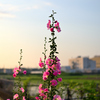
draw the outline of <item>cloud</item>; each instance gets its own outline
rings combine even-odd
[[[38,5],[33,5],[35,6],[27,7],[24,9],[30,10],[35,9],[39,9],[41,7]]]
[[[40,9],[44,8],[48,6],[53,6],[53,4],[49,2],[45,2],[41,3],[39,6],[39,4],[28,7],[27,7],[24,9],[31,10],[36,9]]]
[[[0,12],[0,16],[1,18],[4,17],[15,18],[16,16],[15,15],[4,12]]]
[[[52,3],[48,2],[44,2],[44,5],[48,6],[52,6]]]
[[[4,11],[19,11],[20,10],[18,6],[16,6],[9,4],[4,4],[0,3],[1,10]]]
[[[0,11],[5,12],[11,12],[9,13],[18,11],[31,10],[35,10],[44,8],[48,6],[51,7],[49,6],[53,6],[52,3],[48,2],[41,2],[40,4],[32,5],[31,6],[27,5],[23,5],[17,6],[19,5],[15,6],[17,5],[8,4],[4,4],[0,3],[0,9],[1,7]],[[0,15],[5,16],[10,16],[14,17],[14,15],[6,13],[3,13]]]
[[[33,9],[37,9],[41,8],[37,5],[33,6]]]
[[[18,6],[16,6],[9,4],[4,4],[0,3],[0,9],[1,7],[0,12],[0,18],[15,18],[16,16],[10,13],[17,11],[19,11],[20,10]]]

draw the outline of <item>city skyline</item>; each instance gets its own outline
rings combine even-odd
[[[98,0],[69,0],[65,0],[61,1],[55,0],[56,1],[50,0],[29,0],[31,1],[23,0],[0,0],[0,52],[0,68],[5,67],[13,68],[18,65],[20,49],[24,50],[23,51],[23,57],[22,61],[23,67],[30,67],[30,68],[34,67],[38,67],[38,65],[40,58],[44,59],[42,54],[43,50],[44,40],[46,36],[48,41],[51,36],[50,33],[46,26],[49,19],[50,19],[49,16],[52,12],[52,10],[56,11],[58,13],[55,15],[55,19],[59,21],[61,29],[61,32],[59,33],[56,32],[57,40],[56,39],[57,47],[57,51],[59,52],[58,56],[61,61],[61,66],[68,65],[68,59],[77,57],[78,55],[85,56],[93,57],[96,55],[100,55],[100,44],[99,46],[100,40],[100,12],[100,5],[99,7],[100,1]],[[47,58],[49,54],[49,42],[47,45]]]

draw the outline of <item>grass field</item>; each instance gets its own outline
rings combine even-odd
[[[88,96],[89,98],[93,98],[91,99],[85,99],[88,100],[100,100],[100,99],[94,99],[95,97],[95,95],[100,95],[100,74],[89,75],[79,74],[70,74],[62,72],[61,75],[57,76],[62,78],[62,82],[59,82],[57,86],[58,90],[60,86],[61,87],[65,87],[59,92],[63,93],[63,91],[67,91],[67,88],[71,89],[70,90],[70,94],[72,91],[72,94],[73,92],[72,97],[74,93],[78,93],[76,94],[80,97],[81,96],[80,92],[82,89],[82,95],[90,94]],[[28,87],[28,86],[32,88],[32,87],[36,86],[35,88],[37,87],[38,90],[38,86],[35,85],[40,85],[38,84],[43,83],[42,76],[42,74],[32,74],[22,75],[24,74],[20,75],[21,79],[23,83],[23,87],[24,89]],[[14,81],[16,84],[18,80],[18,77],[15,78],[15,82],[13,76],[14,75],[0,74],[0,79],[6,79]],[[37,90],[33,90],[32,93],[35,93],[36,91]],[[63,94],[66,95],[67,97],[67,94]],[[97,86],[98,84],[98,87]],[[98,92],[97,90],[98,89]]]
[[[70,74],[62,72],[62,74],[58,76],[60,77],[64,80],[61,81],[65,83],[74,82],[80,83],[87,82],[93,82],[93,81],[97,83],[100,83],[100,74],[91,75],[77,74]],[[26,75],[21,75],[21,80],[24,81],[28,79],[30,79],[30,83],[33,84],[39,84],[43,82],[42,79],[42,74],[36,74],[38,75],[35,74],[31,75],[33,74],[28,74]],[[0,79],[5,79],[14,80],[13,76],[11,75],[0,75]],[[18,78],[15,78],[16,82]]]

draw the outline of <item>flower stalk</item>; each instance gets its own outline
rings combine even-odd
[[[55,41],[57,38],[55,35],[55,28],[59,33],[61,30],[59,26],[59,22],[57,21],[55,21],[54,16],[55,13],[56,15],[56,12],[52,11],[52,13],[49,17],[52,19],[52,23],[51,24],[51,20],[48,20],[47,26],[48,30],[52,31],[51,32],[51,36],[53,37],[49,38],[49,43],[51,43],[50,46],[50,53],[48,58],[46,59],[45,57],[44,62],[40,59],[42,58],[40,58],[39,66],[44,69],[46,69],[43,73],[43,82],[44,80],[43,84],[40,84],[39,87],[39,96],[35,98],[37,99],[35,100],[56,100],[58,97],[61,98],[59,95],[56,97],[56,93],[60,91],[57,91],[56,86],[59,84],[57,83],[62,81],[62,78],[58,78],[58,76],[56,76],[61,74],[60,68],[61,69],[60,65],[60,61],[56,55],[57,53],[58,55],[57,49],[57,45]],[[44,52],[46,49],[44,44],[44,46]],[[45,55],[46,52],[42,53]],[[60,98],[59,100],[61,100]]]

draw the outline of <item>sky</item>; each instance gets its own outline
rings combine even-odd
[[[56,44],[57,42],[57,51],[59,52],[58,57],[61,61],[61,66],[67,66],[68,64],[68,60],[72,58],[74,58],[78,56],[86,57],[90,57],[90,58],[96,55],[100,55],[100,0],[0,0],[0,68],[10,68],[19,67],[18,63],[20,56],[20,49],[24,50],[23,51],[23,56],[22,61],[23,67],[30,68],[39,68],[39,65],[38,65],[40,58],[44,59],[44,57],[42,53],[44,50],[44,40],[46,36],[47,38],[47,42],[51,36],[50,32],[47,28],[47,23],[49,19],[51,20],[49,17],[53,10],[58,13],[53,17],[60,23],[61,31],[62,32],[55,32],[55,33],[57,37]],[[47,57],[48,59],[49,51],[50,53],[49,48],[50,43],[47,43]]]

